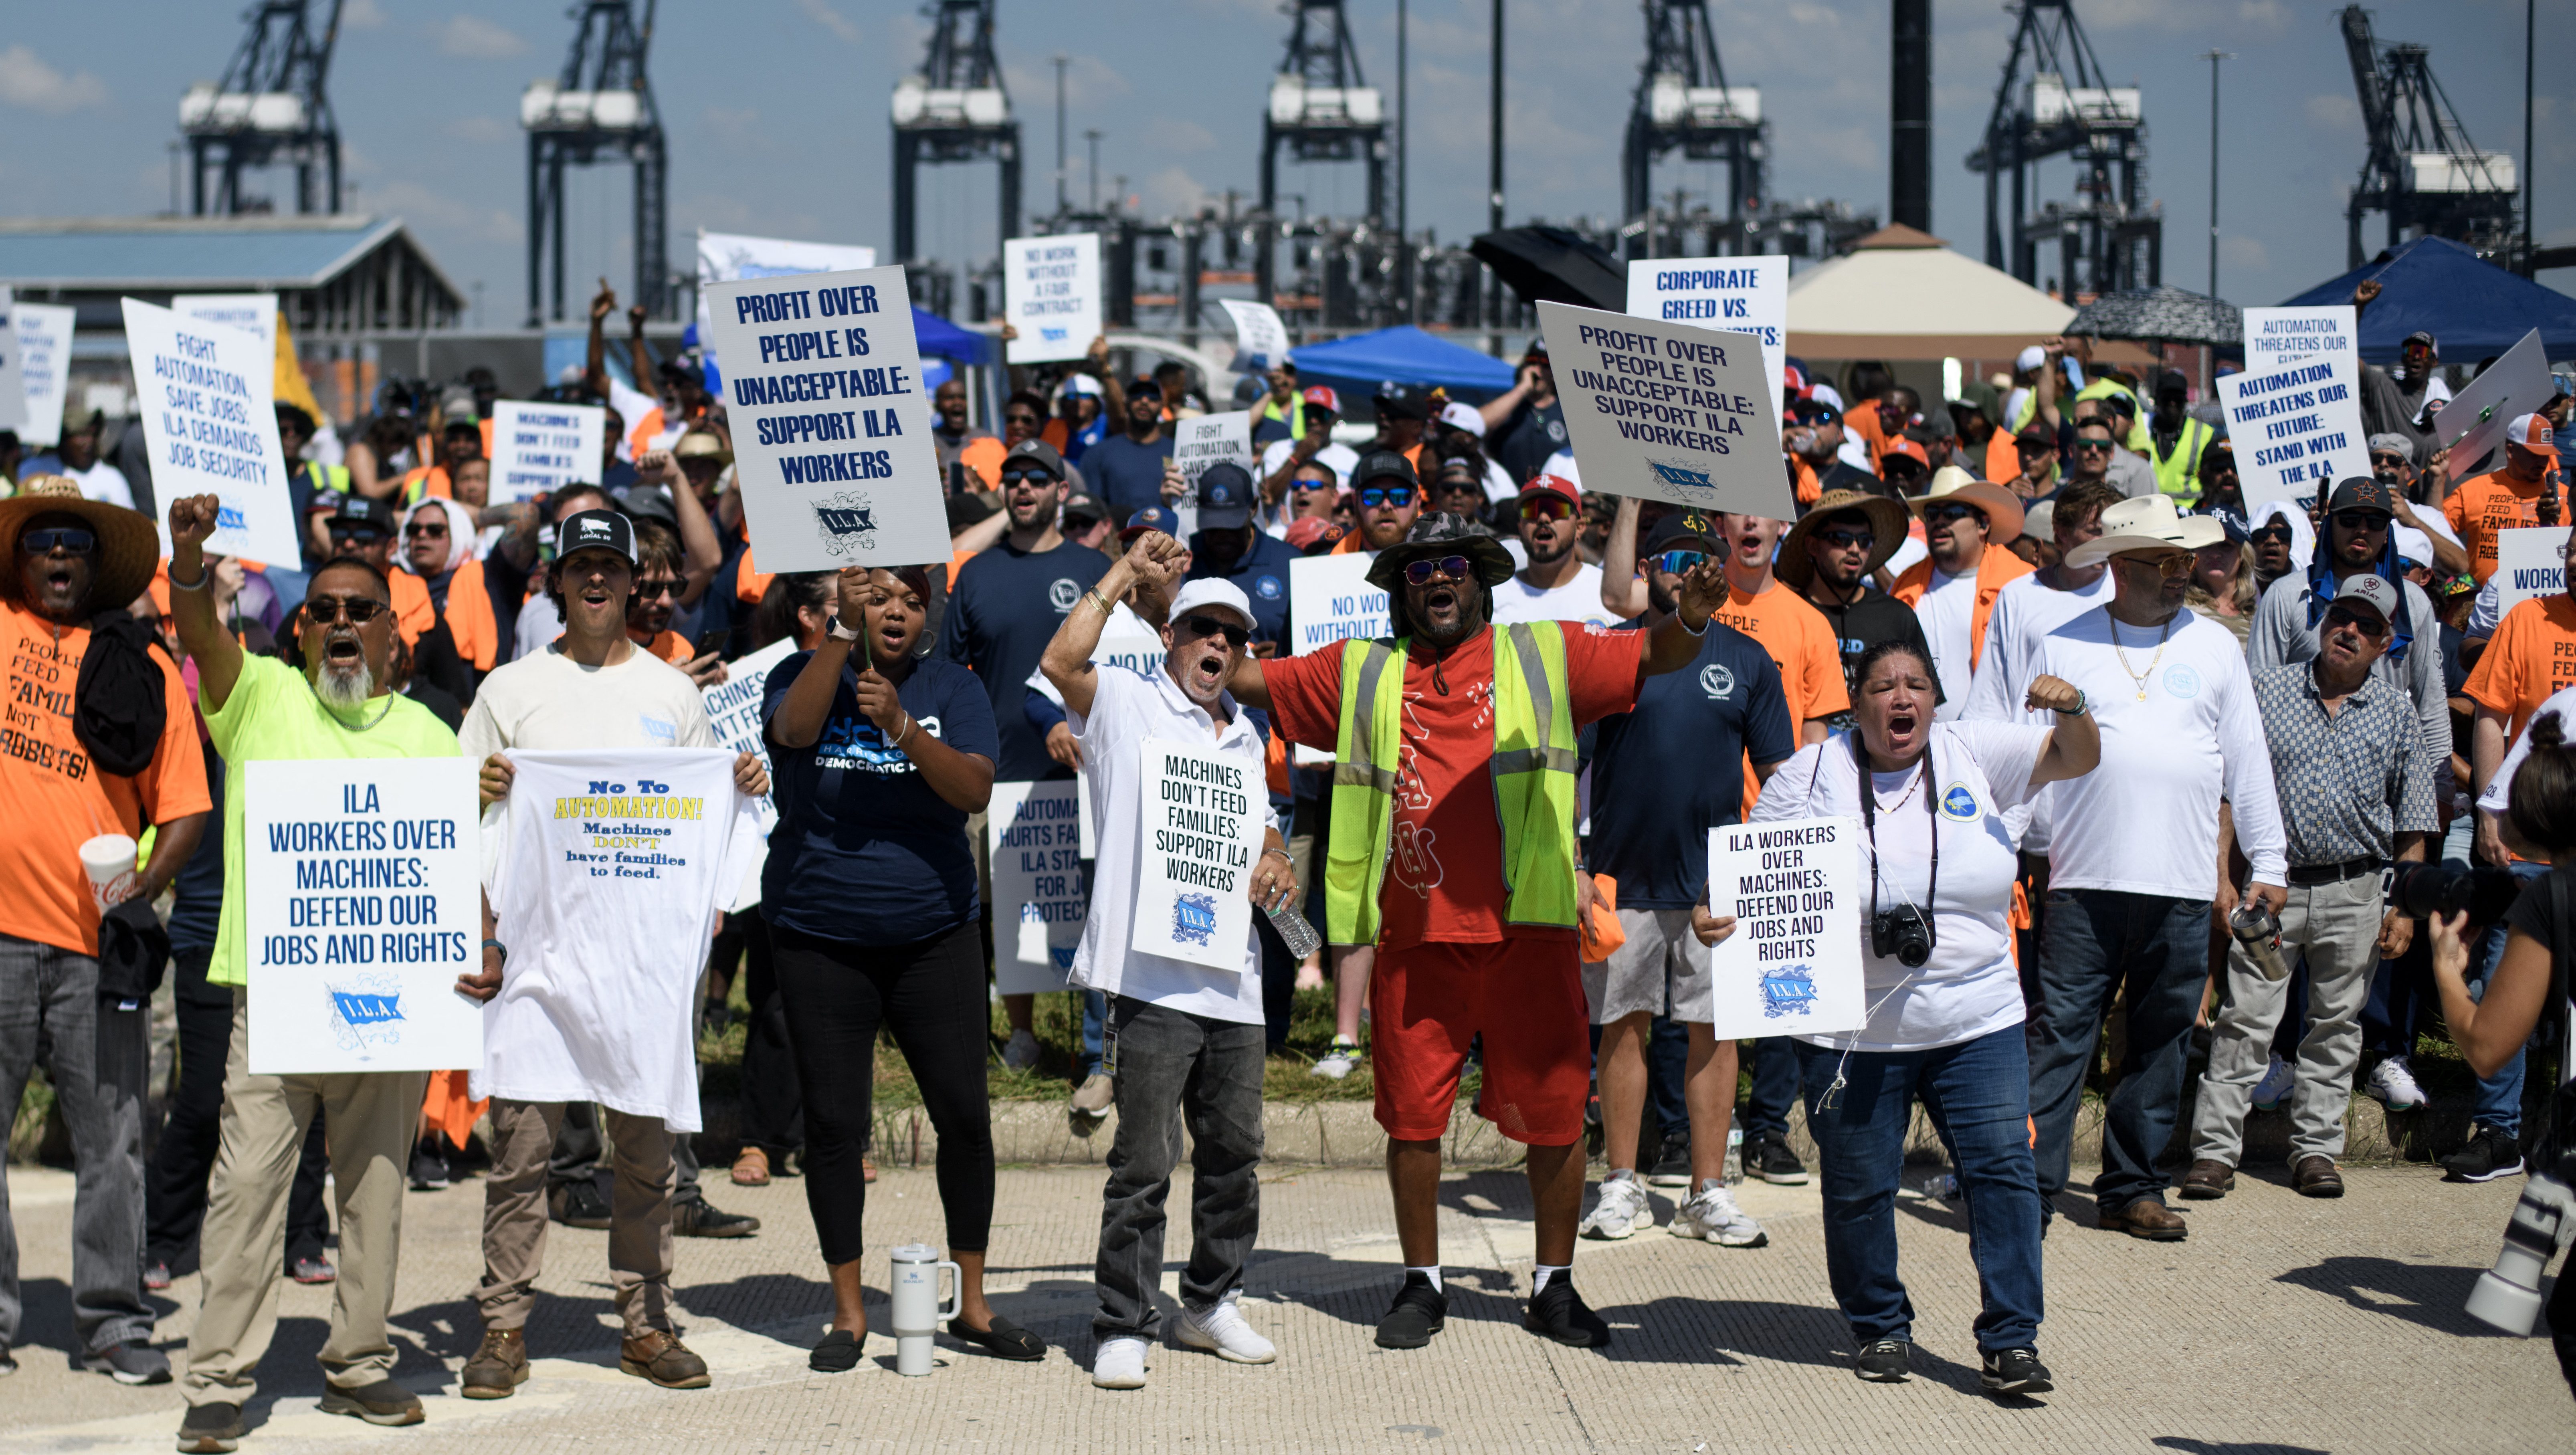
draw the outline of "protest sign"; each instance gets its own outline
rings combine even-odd
[[[59,442],[61,420],[68,402],[69,378],[68,370],[76,312],[73,307],[12,302],[7,309],[15,337],[26,415],[18,429],[23,445],[51,447]]]
[[[2528,599],[2558,595],[2565,590],[2563,553],[2570,535],[2568,526],[2513,527],[2496,532],[2497,566],[2491,580],[2498,589],[2498,617]]]
[[[1214,969],[1241,972],[1250,938],[1252,906],[1246,891],[1253,860],[1260,855],[1268,804],[1262,764],[1254,757],[1220,754],[1174,740],[1148,738],[1139,744],[1145,790],[1131,949]]]
[[[1079,852],[1078,785],[1073,779],[1038,782],[1002,782],[993,784],[986,825],[993,892],[995,982],[1002,995],[1063,990],[1087,914],[1088,887]]]
[[[1084,358],[1093,339],[1103,332],[1100,238],[1094,233],[1009,239],[1002,245],[1006,317],[1017,333],[1008,343],[1008,362],[1015,364]]]
[[[1635,260],[1628,263],[1628,313],[1635,317],[1706,325],[1752,335],[1761,341],[1765,377],[1771,388],[1775,414],[1785,372],[1789,260],[1783,255],[1691,259]]]
[[[946,511],[903,268],[885,268],[724,282],[709,289],[714,339],[728,361],[727,393],[737,475],[756,557],[763,571],[790,572],[945,562],[951,557]]]
[[[799,648],[791,636],[726,664],[726,681],[703,690],[704,705],[718,744],[737,752],[750,752],[761,760],[763,771],[772,771],[763,731],[766,682],[772,670]],[[728,912],[742,912],[760,901],[760,877],[765,861],[765,850],[753,857],[747,874]],[[773,793],[760,799],[757,809],[760,832],[764,842],[778,819]]]
[[[1253,417],[1249,411],[1233,411],[1187,417],[1173,422],[1174,455],[1190,491],[1173,507],[1181,522],[1180,539],[1186,542],[1198,528],[1196,503],[1199,478],[1212,464],[1231,461],[1257,480],[1260,474],[1250,438]]]
[[[1847,817],[1828,816],[1709,830],[1710,902],[1713,914],[1736,917],[1736,931],[1712,949],[1714,1032],[1721,1041],[1856,1030],[1867,1020],[1860,936],[1863,899],[1857,826]]]
[[[1334,646],[1345,638],[1374,638],[1388,635],[1391,628],[1388,593],[1365,580],[1374,556],[1363,551],[1344,554],[1297,558],[1290,562],[1291,618],[1295,627],[1292,656]]]
[[[2244,372],[2258,373],[2312,357],[2340,358],[2358,361],[2357,309],[2349,305],[2315,307],[2243,308]],[[2353,378],[2359,377],[2357,364]]]
[[[2555,381],[2549,371],[2539,333],[2534,328],[2461,390],[2434,418],[2436,443],[2450,448],[2447,466],[2451,479],[2468,475],[2502,440],[2513,419],[2540,410],[2556,393]]]
[[[876,264],[876,250],[869,246],[819,243],[701,231],[697,236],[698,328],[709,365],[707,387],[722,397],[723,370],[712,338],[708,291],[715,283],[822,272],[872,269]],[[651,381],[637,380],[638,389],[651,389]]]
[[[1284,324],[1277,312],[1267,304],[1244,300],[1226,299],[1219,301],[1233,323],[1237,338],[1237,351],[1231,365],[1239,371],[1270,368],[1289,361],[1289,342]]]
[[[483,933],[475,763],[453,758],[252,760],[242,764],[244,927],[252,1001],[247,1068],[258,1075],[477,1068],[482,1063],[482,1007],[454,992],[455,978],[480,968]]]
[[[1796,513],[1792,492],[1780,465],[1779,416],[1758,337],[1541,301],[1537,309],[1565,419],[1587,488],[1705,509],[1788,519]]]
[[[606,412],[600,407],[501,400],[494,402],[489,497],[492,502],[529,500],[577,482],[600,483]]]
[[[29,387],[22,366],[23,345],[14,317],[14,297],[12,288],[0,284],[0,428],[20,432],[22,443],[29,423]]]
[[[2261,372],[2224,376],[2217,382],[2239,468],[2243,501],[2250,508],[2272,499],[2308,499],[2322,483],[2371,473],[2356,389],[2358,363],[2351,357],[2323,356]]]
[[[146,434],[154,492],[161,502],[208,492],[221,498],[217,527],[205,544],[207,551],[269,562],[299,562],[302,546],[289,494],[274,410],[274,361],[271,348],[256,335],[226,325],[193,320],[129,297],[121,300],[130,362]],[[165,557],[171,549],[166,515],[155,515]]]
[[[273,293],[259,294],[177,294],[171,298],[170,309],[182,317],[198,321],[224,324],[257,335],[274,357],[279,298]]]

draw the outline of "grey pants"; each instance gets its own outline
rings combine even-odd
[[[76,1161],[72,1303],[75,1331],[85,1354],[123,1342],[149,1340],[155,1319],[141,1286],[144,1203],[142,1141],[144,1085],[148,1060],[148,1006],[123,1011],[99,1001],[96,959],[49,945],[0,935],[0,1103],[14,1118],[33,1067],[44,1064]],[[0,1158],[0,1351],[18,1342],[23,1314],[15,1227],[9,1211],[5,1158]]]
[[[494,1144],[492,1165],[485,1178],[484,1281],[474,1292],[486,1329],[524,1329],[535,1302],[533,1286],[541,1271],[548,1227],[545,1197],[548,1153],[567,1108],[565,1103],[534,1103],[495,1097],[489,1105]],[[670,1148],[687,1143],[684,1135],[667,1134],[660,1119],[602,1109],[615,1149],[609,1258],[615,1302],[627,1338],[640,1337],[654,1328],[669,1330],[673,1249],[670,1190],[673,1176]]]
[[[1168,1194],[1185,1123],[1193,1140],[1192,1254],[1180,1284],[1181,1303],[1192,1310],[1210,1309],[1239,1287],[1243,1268],[1257,1237],[1259,1204],[1257,1170],[1263,1144],[1262,1099],[1266,1034],[1263,1024],[1220,1021],[1118,996],[1110,1001],[1108,1066],[1114,1078],[1117,1125],[1108,1163],[1096,1273],[1102,1305],[1094,1323],[1096,1337],[1158,1338],[1162,1318],[1154,1299],[1160,1280]]]
[[[2361,1044],[2360,1018],[2379,962],[2376,944],[2384,907],[2378,874],[2365,874],[2333,884],[2290,887],[2282,916],[2282,958],[2294,968],[2303,954],[2308,968],[2310,1026],[2300,1044],[2292,1112],[2292,1157],[2341,1155],[2345,1144],[2345,1117]],[[2290,979],[2270,982],[2231,939],[2228,978],[2229,999],[2214,1025],[2208,1067],[2201,1081],[2193,1125],[2193,1157],[2236,1166],[2241,1155],[2243,1127],[2253,1090],[2267,1069],[2273,1037],[2286,1008]]]

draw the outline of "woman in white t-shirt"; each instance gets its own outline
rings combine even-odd
[[[1802,749],[1767,781],[1752,823],[1841,814],[1861,822],[1871,886],[1846,932],[1863,935],[1867,1023],[1855,1033],[1799,1038],[1809,1129],[1819,1145],[1828,1266],[1835,1294],[1859,1344],[1858,1375],[1885,1383],[1907,1378],[1912,1311],[1898,1273],[1893,1211],[1912,1101],[1921,1100],[1953,1160],[1966,1203],[1984,1307],[1973,1325],[1989,1393],[2038,1393],[2052,1387],[2034,1349],[2042,1312],[2041,1211],[2028,1129],[2029,1086],[2022,997],[2007,919],[2019,860],[2004,816],[2042,785],[2092,771],[2100,739],[2079,691],[2044,675],[2027,688],[2028,707],[2059,712],[2056,726],[1934,720],[1934,669],[1911,644],[1889,640],[1864,655],[1857,674],[1854,732]],[[1702,907],[1693,917],[1703,943],[1715,944],[1734,928]]]

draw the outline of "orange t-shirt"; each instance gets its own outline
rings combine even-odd
[[[155,649],[154,662],[162,668],[165,724],[153,761],[139,776],[118,777],[99,770],[72,730],[73,696],[91,633],[87,627],[60,627],[13,602],[0,602],[0,641],[9,648],[8,727],[0,737],[0,819],[13,827],[0,841],[0,934],[96,956],[99,916],[77,851],[82,842],[105,833],[140,837],[145,827],[208,811],[211,806],[196,718],[180,671]]]
[[[1490,772],[1494,735],[1492,706],[1494,632],[1490,628],[1456,648],[1434,668],[1428,650],[1416,644],[1405,664],[1402,729],[1390,859],[1381,890],[1381,944],[1395,950],[1427,942],[1496,943],[1506,939],[1574,939],[1574,929],[1507,924],[1501,833]],[[1303,656],[1268,660],[1261,665],[1277,733],[1328,753],[1337,747],[1343,652],[1333,645]],[[1639,684],[1640,641],[1637,631],[1589,628],[1567,623],[1565,639],[1572,719],[1577,727],[1633,708]]]
[[[2555,692],[2576,684],[2576,599],[2563,594],[2525,600],[2506,613],[2465,685],[2464,692],[2482,706],[2508,716],[2508,745],[2519,739],[2532,715]]]
[[[648,642],[636,643],[650,653],[676,666],[684,666],[698,655],[694,650],[691,642],[674,631],[665,629]]]
[[[1827,620],[1811,605],[1775,580],[1761,594],[1748,596],[1730,584],[1728,599],[1711,617],[1755,638],[1778,666],[1794,741],[1801,741],[1804,723],[1850,710],[1847,681],[1841,665],[1839,641]],[[1745,812],[1749,813],[1761,787],[1747,754],[1743,764]]]
[[[1001,466],[1008,452],[1000,439],[987,436],[971,440],[960,450],[959,463],[978,480],[987,491],[998,490]]]
[[[2524,482],[2498,471],[2470,478],[2458,486],[2443,504],[2443,514],[2469,555],[2475,580],[2483,584],[2497,567],[2497,533],[2506,529],[2539,526],[2538,503],[2546,487],[2546,479]],[[2568,513],[2563,507],[2559,513],[2561,523],[2568,523]]]

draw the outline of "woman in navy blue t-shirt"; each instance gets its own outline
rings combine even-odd
[[[914,1075],[938,1138],[937,1177],[952,1259],[961,1267],[960,1311],[949,1331],[1008,1359],[1040,1360],[1045,1347],[1034,1335],[992,1312],[981,1290],[996,1182],[986,1089],[987,999],[975,862],[965,823],[989,801],[999,747],[987,693],[963,666],[916,656],[930,590],[922,569],[840,571],[835,617],[815,650],[785,659],[767,679],[764,723],[780,817],[772,832],[762,894],[806,1112],[808,1202],[834,1290],[835,1320],[809,1361],[820,1372],[855,1368],[867,1326],[862,1301],[863,1148],[872,1108],[874,1047],[880,1030],[890,1028]]]

